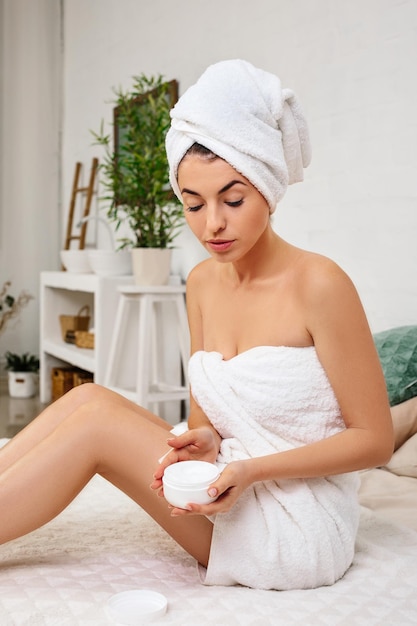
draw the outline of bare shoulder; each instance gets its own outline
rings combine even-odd
[[[300,251],[299,260],[297,264],[297,270],[299,279],[298,283],[304,296],[314,300],[326,298],[328,296],[333,298],[336,293],[344,292],[354,294],[356,290],[352,280],[348,275],[337,263],[326,256],[311,252],[305,251]]]
[[[214,279],[216,271],[215,263],[210,257],[197,264],[190,272],[187,278],[187,298],[197,298],[204,291],[206,291]]]
[[[199,263],[192,269],[188,275],[187,280],[187,286],[192,288],[198,286],[201,280],[205,279],[210,278],[213,272],[213,260],[210,258],[204,260]]]
[[[186,284],[187,304],[188,309],[199,306],[202,294],[206,291],[208,286],[213,282],[213,261],[209,258],[199,263],[192,269],[188,275]]]
[[[206,259],[194,267],[189,274],[187,280],[187,294],[186,301],[191,342],[191,353],[203,348],[204,344],[203,333],[202,306],[202,299],[207,287],[213,281],[213,263],[211,259]]]
[[[347,273],[335,262],[327,257],[316,253],[300,251],[297,263],[296,275],[297,295],[299,304],[306,313],[306,326],[315,343],[324,335],[329,338],[332,333],[344,332],[347,337],[353,332],[359,337],[369,336],[369,328],[363,306],[354,283]]]

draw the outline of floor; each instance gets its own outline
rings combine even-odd
[[[29,398],[11,398],[8,393],[6,378],[0,377],[0,438],[11,438],[35,417],[40,413],[44,405],[40,401],[39,397]]]

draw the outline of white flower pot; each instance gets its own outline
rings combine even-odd
[[[132,274],[131,250],[117,250],[119,251],[94,249],[89,251],[89,261],[92,269],[95,274],[103,276],[118,276]]]
[[[132,267],[136,285],[149,286],[155,286],[166,285],[169,280],[171,264],[172,249],[148,248],[132,248]]]
[[[9,396],[17,398],[28,398],[36,395],[38,387],[38,374],[31,372],[8,372],[8,380]]]

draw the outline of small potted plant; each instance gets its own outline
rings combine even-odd
[[[99,133],[92,132],[96,143],[104,147],[104,155],[99,166],[102,175],[100,181],[107,193],[101,198],[109,202],[107,217],[115,226],[116,232],[121,225],[127,225],[130,236],[119,239],[122,248],[132,248],[133,270],[138,284],[162,284],[168,280],[172,243],[184,222],[183,208],[170,189],[168,164],[165,148],[165,137],[170,125],[170,110],[178,97],[176,81],[165,82],[161,75],[148,77],[143,74],[133,77],[133,88],[126,92],[121,89],[115,89],[114,128],[113,139],[103,131],[103,122]],[[142,276],[137,276],[135,257],[138,250],[151,257],[151,265]],[[160,279],[151,280],[156,266],[155,253],[164,258],[168,268],[168,276],[164,270]],[[142,253],[138,265],[143,267]]]
[[[37,356],[26,353],[21,355],[8,351],[5,353],[6,365],[5,367],[8,372],[8,378],[9,396],[19,398],[27,398],[32,397],[36,394],[38,386],[39,359]]]

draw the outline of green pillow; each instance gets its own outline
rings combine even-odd
[[[417,395],[417,326],[404,326],[391,329],[374,334],[374,340],[382,366],[386,382],[390,404],[392,406],[396,405]]]

